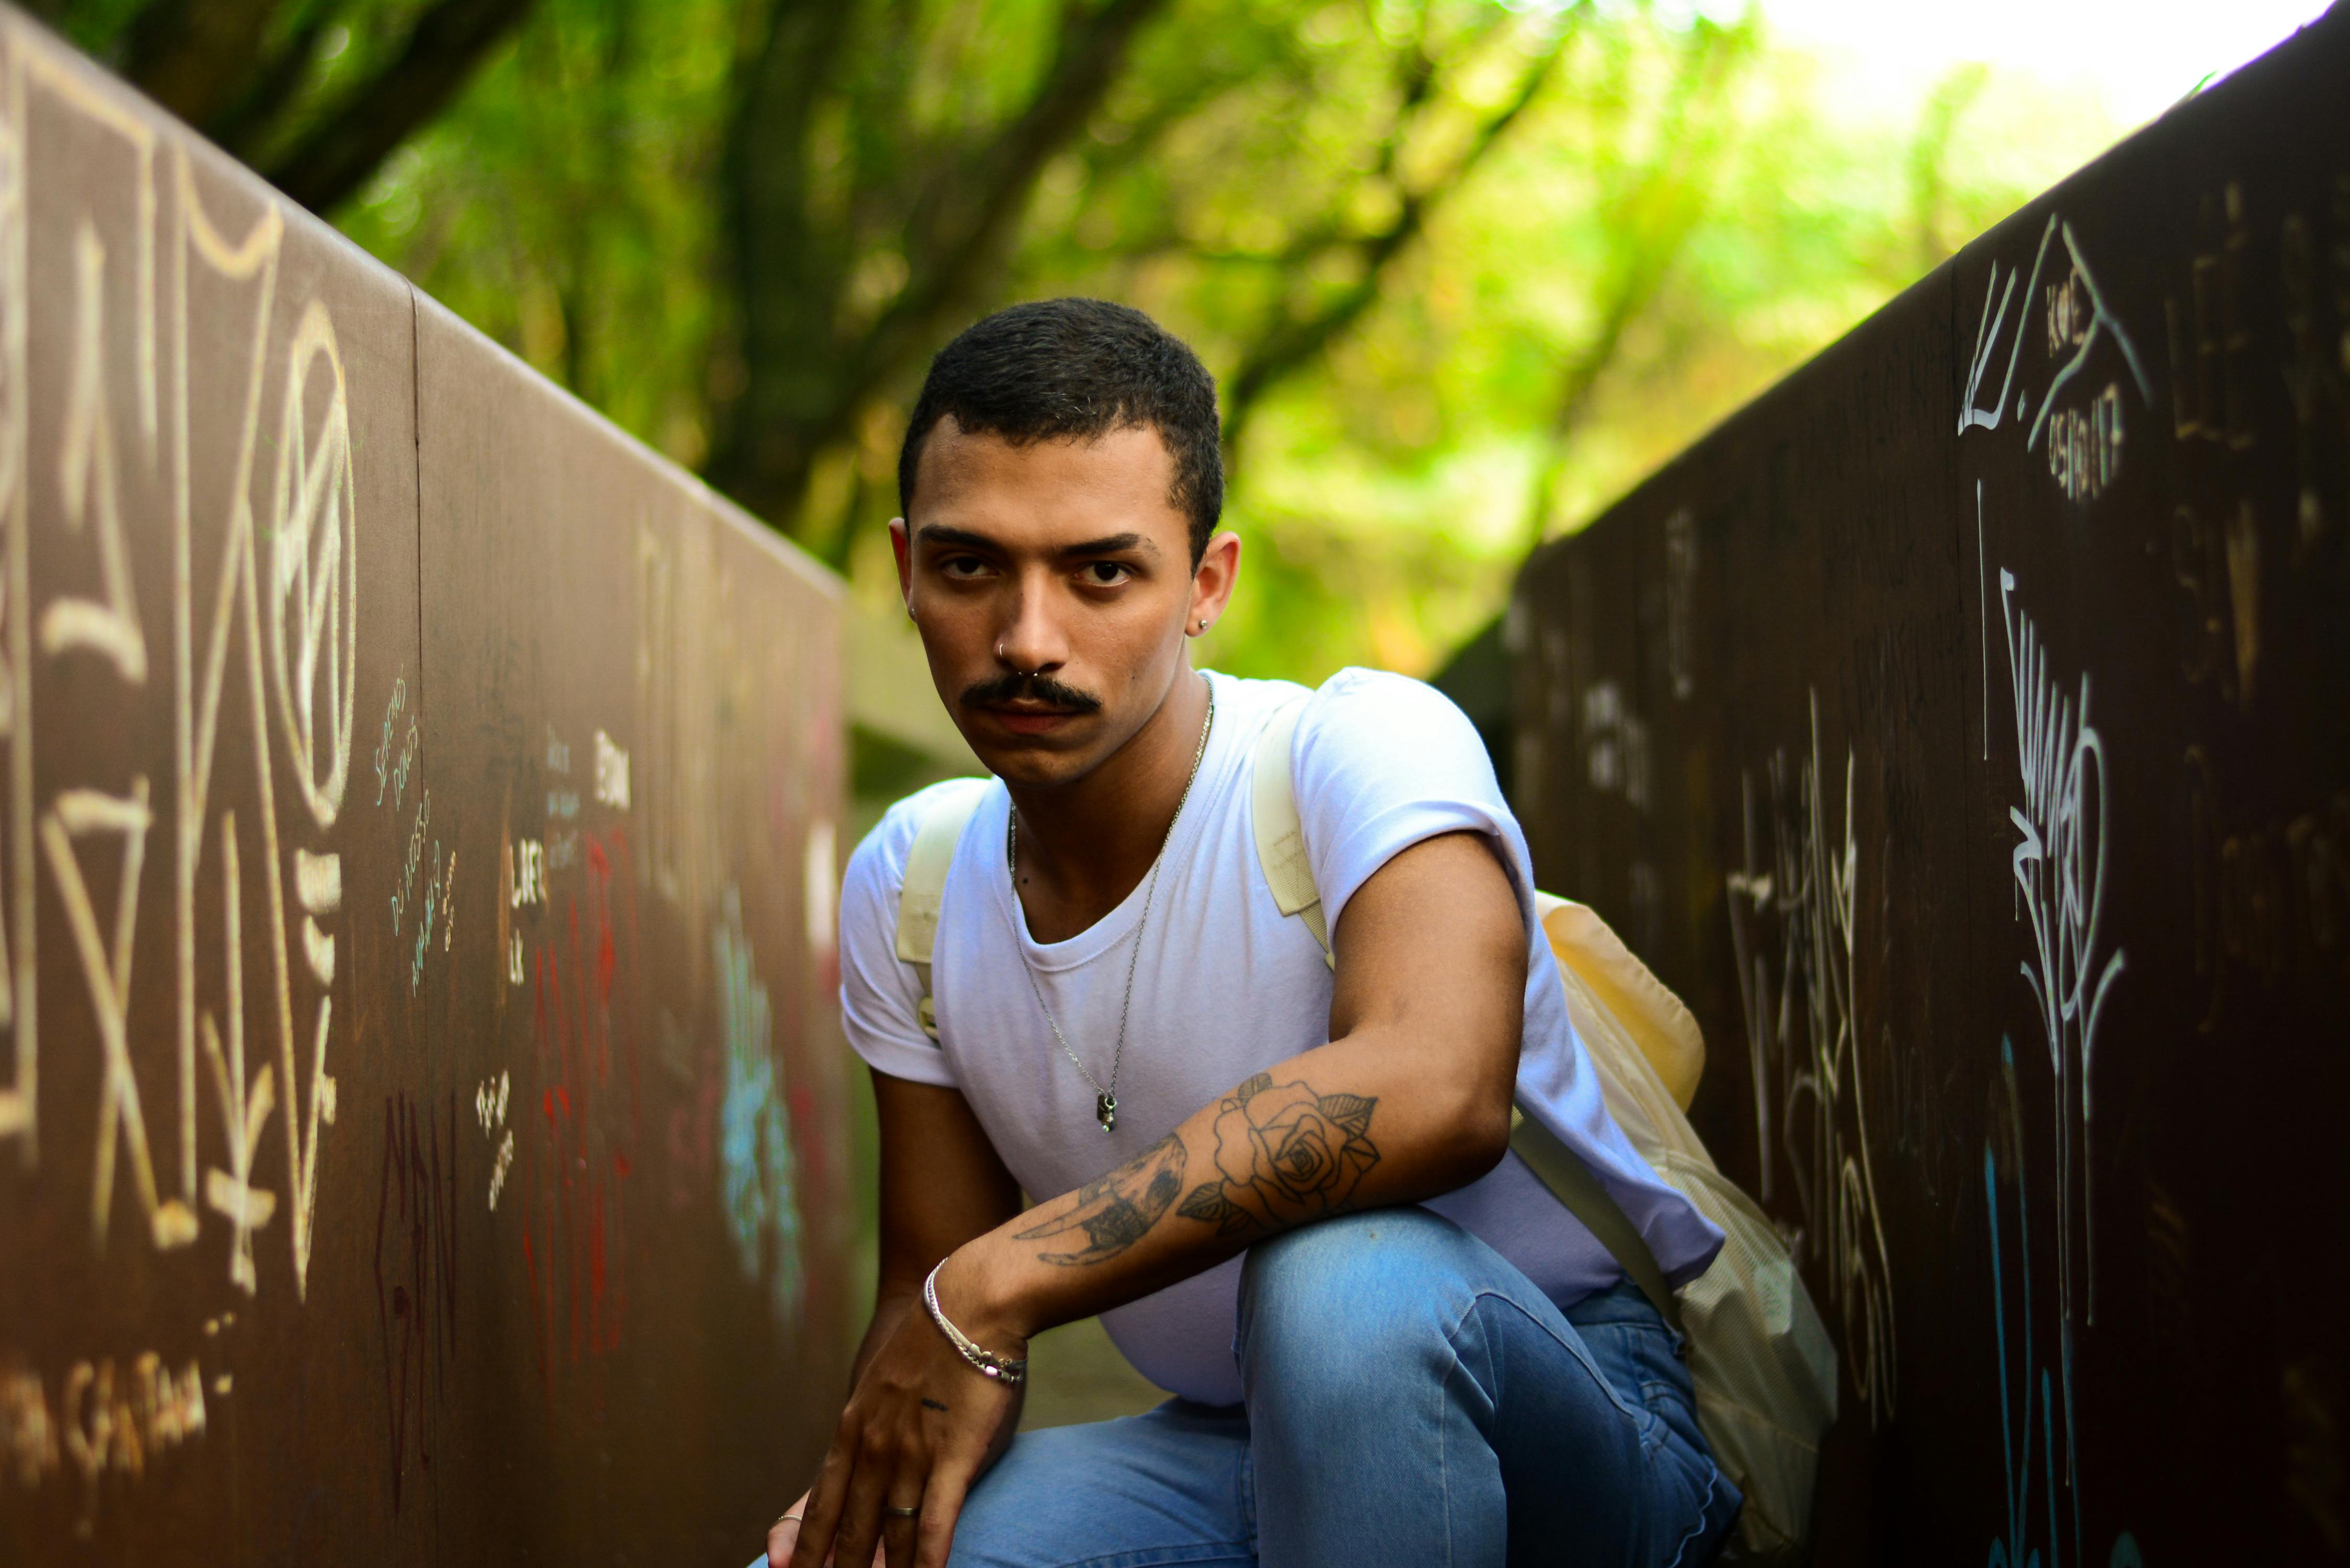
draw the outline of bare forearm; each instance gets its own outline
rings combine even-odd
[[[982,1324],[1012,1340],[1134,1300],[1213,1266],[1257,1241],[1339,1213],[1421,1200],[1453,1189],[1491,1169],[1507,1144],[1508,1075],[1494,1069],[1445,1071],[1374,1029],[1303,1054],[1212,1101],[1135,1159],[1076,1190],[1039,1205],[959,1250],[941,1281],[941,1291]]]

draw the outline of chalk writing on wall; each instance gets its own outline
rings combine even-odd
[[[2024,804],[2008,809],[2017,836],[2011,860],[2021,915],[2029,920],[2032,951],[2021,970],[2035,1002],[2055,1084],[2059,1310],[2069,1333],[2074,1313],[2071,1225],[2075,1169],[2079,1170],[2087,1321],[2095,1322],[2093,1182],[2093,1078],[2098,1025],[2113,987],[2126,967],[2122,951],[2101,952],[2110,784],[2104,743],[2090,717],[2091,683],[2085,671],[2079,680],[2077,703],[2054,672],[2038,628],[2014,603],[2015,577],[2002,568],[2000,585]],[[2077,1113],[2081,1158],[2075,1166],[2071,1126]]]
[[[2103,493],[2119,474],[2124,427],[2119,376],[2126,374],[2143,408],[2154,406],[2154,391],[2134,338],[2109,306],[2069,223],[2053,213],[2044,227],[2019,300],[2016,268],[2009,268],[2003,284],[1995,260],[1982,303],[1956,432],[1998,429],[2005,419],[2031,411],[2032,389],[2016,387],[2016,373],[2031,332],[2035,303],[2042,307],[2047,360],[2055,366],[2042,391],[2025,441],[2026,451],[2046,451],[2051,475],[2070,500],[2084,501]],[[1981,400],[2002,342],[2008,349],[1998,391],[1987,405]],[[2106,349],[2118,363],[2102,388],[2095,385]]]
[[[1648,726],[1643,718],[1632,709],[1620,686],[1613,680],[1599,680],[1584,691],[1581,706],[1581,724],[1586,773],[1591,787],[1603,793],[1621,793],[1635,808],[1645,812],[1650,804],[1650,775]]]
[[[2077,1452],[2073,1345],[2069,1332],[2064,1334],[2057,1377],[2033,1357],[2034,1305],[2032,1286],[2028,1192],[2023,1163],[2024,1141],[2012,1044],[2002,1039],[2001,1058],[2008,1124],[1985,1143],[1983,1171],[1990,1238],[2002,1439],[2004,1527],[1989,1550],[1991,1568],[2064,1568],[2068,1543],[2074,1564],[2087,1563],[2082,1544],[2085,1507]],[[2015,1252],[2011,1260],[2002,1243],[2002,1167],[2009,1168],[2014,1189]],[[2126,1530],[2112,1542],[2107,1568],[2144,1568],[2135,1536]],[[2018,1286],[2012,1364],[2009,1282]],[[2043,1508],[2047,1532],[2044,1541],[2034,1540]],[[2070,1532],[2060,1528],[2060,1517],[2069,1518]],[[2057,1463],[2061,1430],[2063,1464]]]
[[[230,1225],[229,1279],[247,1293],[262,1286],[250,1239],[283,1211],[295,1293],[307,1293],[321,1128],[335,1120],[333,997],[340,882],[338,858],[319,841],[335,826],[348,782],[355,722],[359,533],[348,386],[332,314],[315,297],[276,331],[284,216],[272,201],[238,233],[225,232],[201,193],[188,154],[75,73],[68,58],[27,31],[8,32],[0,138],[0,519],[6,669],[0,732],[6,753],[0,1023],[13,1034],[13,1074],[0,1087],[0,1138],[15,1138],[24,1168],[38,1168],[41,1031],[36,911],[45,870],[82,983],[51,1005],[86,1011],[105,1059],[88,1203],[93,1242],[108,1246],[121,1175],[151,1248],[191,1245],[208,1210]],[[125,698],[143,693],[159,666],[172,708],[172,768],[163,829],[171,858],[175,1114],[151,1120],[126,1019],[140,945],[142,878],[158,794],[148,774],[70,779],[36,797],[35,644],[42,659],[105,672]],[[57,463],[66,536],[87,552],[99,593],[35,598],[31,570],[28,202],[35,116],[60,114],[120,153],[128,179],[79,195],[68,297],[39,304],[72,321]],[[210,333],[230,354],[240,435],[224,484],[198,490],[188,461],[192,401],[189,290],[206,290]],[[155,639],[139,612],[120,499],[135,472],[168,496],[170,626]],[[234,689],[251,725],[243,792],[214,767],[224,694]],[[206,1166],[199,1110],[207,1084],[220,1102],[224,1165]],[[197,902],[198,875],[209,845],[225,876],[219,924]],[[282,1128],[283,1164],[267,1189],[256,1186],[257,1155],[273,1115]],[[255,1072],[246,1059],[247,990],[275,1056]],[[251,910],[266,936],[261,976],[250,988],[244,922]],[[265,442],[275,456],[262,508],[255,456]],[[294,821],[279,819],[280,770],[298,805]],[[113,380],[127,332],[132,384]]]
[[[376,805],[380,807],[389,803],[395,811],[400,808],[414,763],[419,738],[419,721],[407,708],[407,686],[404,676],[397,679],[380,722],[379,741],[372,758],[378,786]],[[395,732],[400,734],[395,746]]]
[[[494,1083],[485,1079],[477,1088],[475,1101],[476,1117],[484,1136],[494,1149],[487,1195],[488,1209],[494,1213],[515,1155],[515,1129],[506,1124],[511,1087],[511,1074],[502,1070]]]
[[[618,746],[602,729],[595,730],[594,794],[597,801],[625,813],[630,806],[629,756],[628,751]]]
[[[1798,770],[1791,771],[1785,752],[1775,752],[1765,773],[1767,795],[1758,804],[1752,773],[1745,774],[1743,868],[1728,874],[1729,909],[1753,1089],[1762,1199],[1770,1200],[1783,1158],[1803,1222],[1789,1241],[1798,1254],[1823,1265],[1831,1299],[1842,1314],[1844,1348],[1854,1384],[1875,1420],[1892,1416],[1895,1403],[1896,1312],[1870,1143],[1855,981],[1855,919],[1860,868],[1853,830],[1854,758],[1846,753],[1841,833],[1834,828],[1819,753],[1817,696],[1811,696],[1812,741]]]
[[[153,1352],[144,1352],[120,1366],[112,1356],[76,1362],[63,1374],[54,1405],[40,1375],[21,1369],[0,1372],[0,1476],[11,1475],[24,1488],[35,1487],[69,1464],[79,1485],[80,1505],[75,1526],[77,1534],[87,1539],[95,1530],[103,1485],[109,1478],[136,1482],[173,1449],[203,1437],[208,1421],[204,1382],[199,1364],[191,1357],[175,1370]]]
[[[2173,436],[2182,441],[2206,441],[2242,452],[2253,444],[2250,383],[2251,342],[2242,306],[2250,240],[2241,185],[2230,181],[2215,199],[2207,193],[2201,206],[2204,231],[2220,230],[2219,245],[2198,250],[2191,262],[2191,286],[2184,310],[2177,296],[2165,298],[2166,325],[2171,378]]]
[[[831,841],[810,824],[837,817],[837,582],[530,372],[4,3],[0,5],[0,1561],[315,1562],[350,1553],[422,1562],[460,1538],[504,1554],[524,1532],[566,1561],[658,1557],[660,1539],[732,1532],[822,1445],[813,1395],[840,1384],[845,1189],[817,1133],[842,1110],[824,1030],[813,884],[832,882]],[[744,1203],[764,1204],[757,1277],[739,1272],[718,1166],[729,995],[739,1035],[770,1054]],[[712,939],[729,868],[766,868],[729,929],[743,961],[732,992],[714,983]],[[636,1047],[662,1020],[681,1037],[691,1079],[640,1096]],[[512,1409],[544,1368],[548,1418]],[[695,1370],[714,1335],[740,1377]],[[630,850],[658,839],[660,881]]]

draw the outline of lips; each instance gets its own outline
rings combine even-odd
[[[1009,730],[1020,734],[1037,734],[1048,732],[1064,723],[1079,716],[1077,712],[1072,710],[1037,706],[991,705],[987,711]]]

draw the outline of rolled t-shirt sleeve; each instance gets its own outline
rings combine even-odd
[[[1355,891],[1395,855],[1424,839],[1463,829],[1489,835],[1510,874],[1525,916],[1532,920],[1531,874],[1523,838],[1502,793],[1480,735],[1458,705],[1426,683],[1391,673],[1349,668],[1330,678],[1308,701],[1293,740],[1293,777],[1307,854],[1331,931]]]
[[[844,1030],[850,1045],[869,1066],[892,1076],[942,1086],[959,1086],[942,1051],[921,1029],[916,1016],[921,990],[917,970],[896,956],[896,929],[904,866],[920,821],[920,794],[894,805],[852,855],[844,880],[840,917],[841,1010]]]

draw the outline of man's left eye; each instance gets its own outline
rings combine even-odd
[[[1086,565],[1081,570],[1081,579],[1088,586],[1107,587],[1119,586],[1130,576],[1129,569],[1117,562],[1098,561]]]

